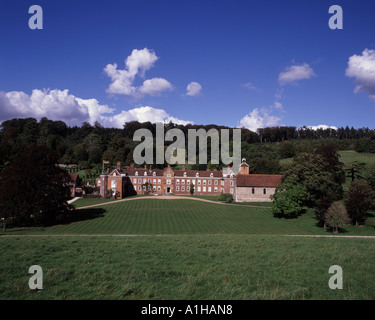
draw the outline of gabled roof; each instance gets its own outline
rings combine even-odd
[[[238,175],[237,176],[237,187],[276,187],[282,183],[282,181],[283,175],[272,175],[260,174],[256,174],[244,175],[240,174]]]

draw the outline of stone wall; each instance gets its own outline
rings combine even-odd
[[[275,188],[273,187],[261,188],[263,187],[237,187],[236,190],[236,202],[271,202],[270,195],[271,195],[275,193]],[[264,189],[266,190],[266,194],[264,194]],[[254,195],[252,192],[253,188],[254,190]]]

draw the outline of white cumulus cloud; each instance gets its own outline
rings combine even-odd
[[[68,90],[48,89],[40,90],[36,89],[29,95],[21,91],[16,91],[6,92],[0,91],[0,122],[13,118],[23,118],[32,117],[39,120],[43,117],[53,120],[61,120],[71,126],[80,125],[85,121],[93,124],[97,121],[106,127],[112,127],[121,128],[125,122],[132,121],[146,122],[149,121],[154,123],[159,122],[167,123],[171,121],[177,124],[186,124],[194,122],[179,119],[172,116],[162,109],[147,106],[130,109],[116,114],[114,108],[100,104],[95,98],[87,99],[83,99],[70,94]]]
[[[166,80],[162,78],[153,78],[151,79],[145,80],[139,90],[140,93],[149,95],[153,96],[157,96],[161,94],[161,93],[165,91],[169,91],[173,89],[171,84]]]
[[[151,68],[158,59],[155,53],[151,50],[145,48],[141,50],[134,49],[131,54],[125,59],[125,69],[118,69],[117,63],[109,64],[104,68],[104,72],[110,77],[112,81],[107,90],[107,93],[124,95],[139,99],[146,95],[158,96],[165,91],[169,91],[173,89],[172,85],[166,80],[162,78],[154,78],[145,80],[141,86],[135,86],[134,82],[137,76],[144,78],[145,72]]]
[[[202,86],[197,82],[193,82],[195,81],[191,82],[187,85],[187,89],[186,95],[191,96],[198,96],[202,95],[201,90],[202,90]]]
[[[281,118],[270,114],[270,113],[267,109],[263,108],[259,110],[258,108],[255,108],[248,114],[243,117],[239,122],[239,123],[238,127],[243,128],[241,127],[246,128],[254,132],[256,132],[258,128],[272,127],[278,125]]]
[[[83,99],[77,98],[67,90],[60,90],[56,89],[52,90],[46,89],[42,90],[34,89],[30,95],[20,91],[0,92],[0,120],[4,120],[16,117],[33,117],[37,119],[44,117],[54,120],[61,120],[73,125],[79,125],[84,121],[88,121],[92,123],[99,119],[99,115],[105,113],[112,113],[114,109],[110,108],[106,105],[100,105],[96,99]]]
[[[362,91],[365,92],[369,95],[370,99],[375,101],[375,50],[365,49],[360,56],[355,54],[349,58],[348,62],[348,66],[346,70],[346,76],[354,78],[357,85],[354,90],[355,94]]]
[[[311,77],[315,76],[315,74],[313,70],[310,66],[309,64],[305,63],[301,65],[294,65],[287,67],[284,71],[279,74],[278,80],[281,86],[289,83],[295,83],[300,80],[306,79],[310,79]]]
[[[193,124],[193,122],[183,120],[170,116],[165,110],[151,107],[149,106],[144,106],[142,107],[134,108],[127,111],[124,110],[120,113],[113,116],[101,116],[101,123],[107,127],[111,127],[122,128],[124,123],[132,121],[147,122],[149,121],[153,123],[169,123],[171,120],[173,123],[186,125],[187,123]]]
[[[337,130],[338,128],[334,126],[323,125],[320,125],[316,126],[309,126],[308,128],[313,130],[324,129],[322,130],[331,129]]]

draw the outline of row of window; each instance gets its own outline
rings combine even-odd
[[[202,187],[202,189],[199,185],[197,188],[197,192],[210,192],[215,191],[213,192],[218,192],[218,187],[214,187],[212,191],[212,187]],[[146,186],[137,186],[139,187],[134,186],[134,190],[142,191],[140,190],[142,190],[146,191]],[[185,186],[181,186],[181,190],[179,186],[176,186],[176,192],[182,191],[180,192],[185,192]],[[153,192],[160,191],[161,191],[161,186],[152,186]],[[186,191],[188,192],[190,191],[190,187],[188,186],[186,186]],[[151,187],[149,185],[147,188],[148,191],[151,191]],[[233,188],[230,188],[230,193],[233,194]],[[223,189],[220,190],[223,191]]]
[[[139,175],[138,171],[136,171],[135,174],[135,176],[138,176]],[[185,171],[183,175],[185,177],[187,177],[187,173]],[[148,175],[146,170],[144,173],[144,176],[147,176]],[[154,172],[153,171],[152,176],[156,176],[156,172]],[[214,177],[213,173],[210,173],[210,177]],[[196,177],[199,177],[199,172],[197,172],[196,175]],[[171,177],[171,174],[167,174],[167,177]]]
[[[199,177],[200,176],[198,171],[195,175],[195,177]],[[212,173],[210,173],[210,178],[213,178],[214,176],[214,174]],[[187,173],[185,172],[184,171],[183,177],[187,177]],[[148,176],[147,171],[145,171],[144,174],[144,176]],[[156,172],[154,172],[153,171],[152,176],[156,176]],[[140,174],[137,172],[135,172],[135,176],[137,176]],[[168,177],[169,177],[173,176],[170,174],[165,175]],[[230,177],[233,177],[233,174],[231,174]]]
[[[161,179],[138,179],[134,178],[133,180],[133,184],[137,184],[147,183],[145,182],[151,183],[154,185],[159,184],[160,186],[161,182]],[[186,185],[184,184],[190,185],[191,181],[194,185],[195,184],[195,180],[185,179],[176,179],[176,185]],[[212,185],[212,180],[202,180],[200,179],[196,181],[198,185]],[[214,185],[218,185],[219,183],[218,179],[215,179],[213,182]],[[166,179],[166,184],[171,184],[171,179]],[[230,181],[230,186],[233,186],[233,181]],[[225,181],[221,181],[221,185],[223,186]]]
[[[212,188],[213,187],[202,187],[198,186],[197,188],[197,192],[210,192],[215,191],[213,192],[218,192],[218,187],[214,187],[213,191]],[[176,190],[177,192],[181,190],[182,192],[184,192],[185,190],[185,186],[181,186],[181,188],[180,190],[180,186],[176,186]],[[161,191],[161,187],[159,186],[153,186],[153,191]],[[143,187],[139,186],[138,185],[138,191],[144,190],[146,190],[146,188],[144,185]],[[116,187],[116,181],[112,181],[112,185],[111,183],[112,188]],[[263,194],[267,194],[267,191],[265,187],[263,190]],[[186,191],[190,191],[190,186],[186,186]],[[255,194],[255,188],[252,188],[252,194]],[[230,188],[230,193],[234,194],[233,193],[233,188]],[[134,190],[137,190],[137,187],[135,186],[134,185]],[[151,189],[152,188],[148,187],[148,190],[151,191]],[[224,191],[223,187],[222,189],[221,187],[221,191]]]
[[[138,179],[138,184],[147,183],[145,182],[151,183],[151,180],[153,185],[160,184],[161,184],[161,179],[156,179],[158,180],[154,179],[153,180],[149,179],[143,179],[143,182],[142,179]],[[133,184],[137,184],[137,180],[135,177],[133,180]],[[156,182],[157,180],[157,184]]]

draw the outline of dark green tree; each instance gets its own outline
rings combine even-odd
[[[284,141],[281,145],[279,149],[279,153],[281,158],[287,158],[294,157],[295,153],[295,147],[293,143],[289,141]]]
[[[317,154],[301,153],[295,157],[292,164],[285,173],[285,182],[289,182],[301,185],[305,187],[307,194],[306,201],[306,205],[313,207],[317,206],[319,200],[324,196],[329,196],[334,201],[341,199],[343,190],[341,183],[337,182],[334,174],[327,169],[327,163],[321,155]]]
[[[28,225],[49,225],[64,221],[72,212],[72,207],[66,203],[70,196],[70,189],[69,185],[71,181],[69,174],[65,171],[56,166],[57,160],[57,156],[54,151],[44,146],[29,146],[19,157],[0,172],[0,216],[15,226]]]
[[[315,209],[314,213],[319,226],[323,226],[325,230],[326,228],[325,215],[328,210],[332,204],[333,202],[332,198],[329,196],[324,196],[320,198]]]
[[[345,170],[347,177],[351,179],[351,181],[354,181],[356,179],[363,179],[363,177],[362,173],[364,169],[365,165],[365,163],[356,161],[347,168]]]
[[[252,174],[279,174],[281,171],[281,167],[279,161],[279,160],[270,159],[266,158],[253,158],[249,163],[249,173]]]
[[[296,218],[302,213],[303,209],[303,204],[305,200],[307,195],[306,190],[304,186],[288,182],[278,186],[276,189],[275,194],[271,195],[271,200],[273,201],[272,208],[275,217]]]
[[[323,145],[318,147],[315,151],[315,153],[322,156],[325,162],[325,170],[332,173],[334,179],[336,183],[340,184],[344,183],[346,179],[344,169],[343,170],[344,165],[340,160],[340,156],[338,153],[338,148],[333,145]]]
[[[194,184],[192,182],[190,185],[190,194],[193,195],[195,190]]]
[[[375,191],[375,169],[372,169],[368,175],[367,175],[365,179],[370,186],[371,186],[374,191]]]
[[[375,194],[370,185],[366,181],[362,180],[356,180],[352,181],[348,190],[345,194],[344,199],[345,205],[350,218],[351,218],[353,224],[358,225],[363,223],[367,218],[367,212],[370,207],[374,204]]]

